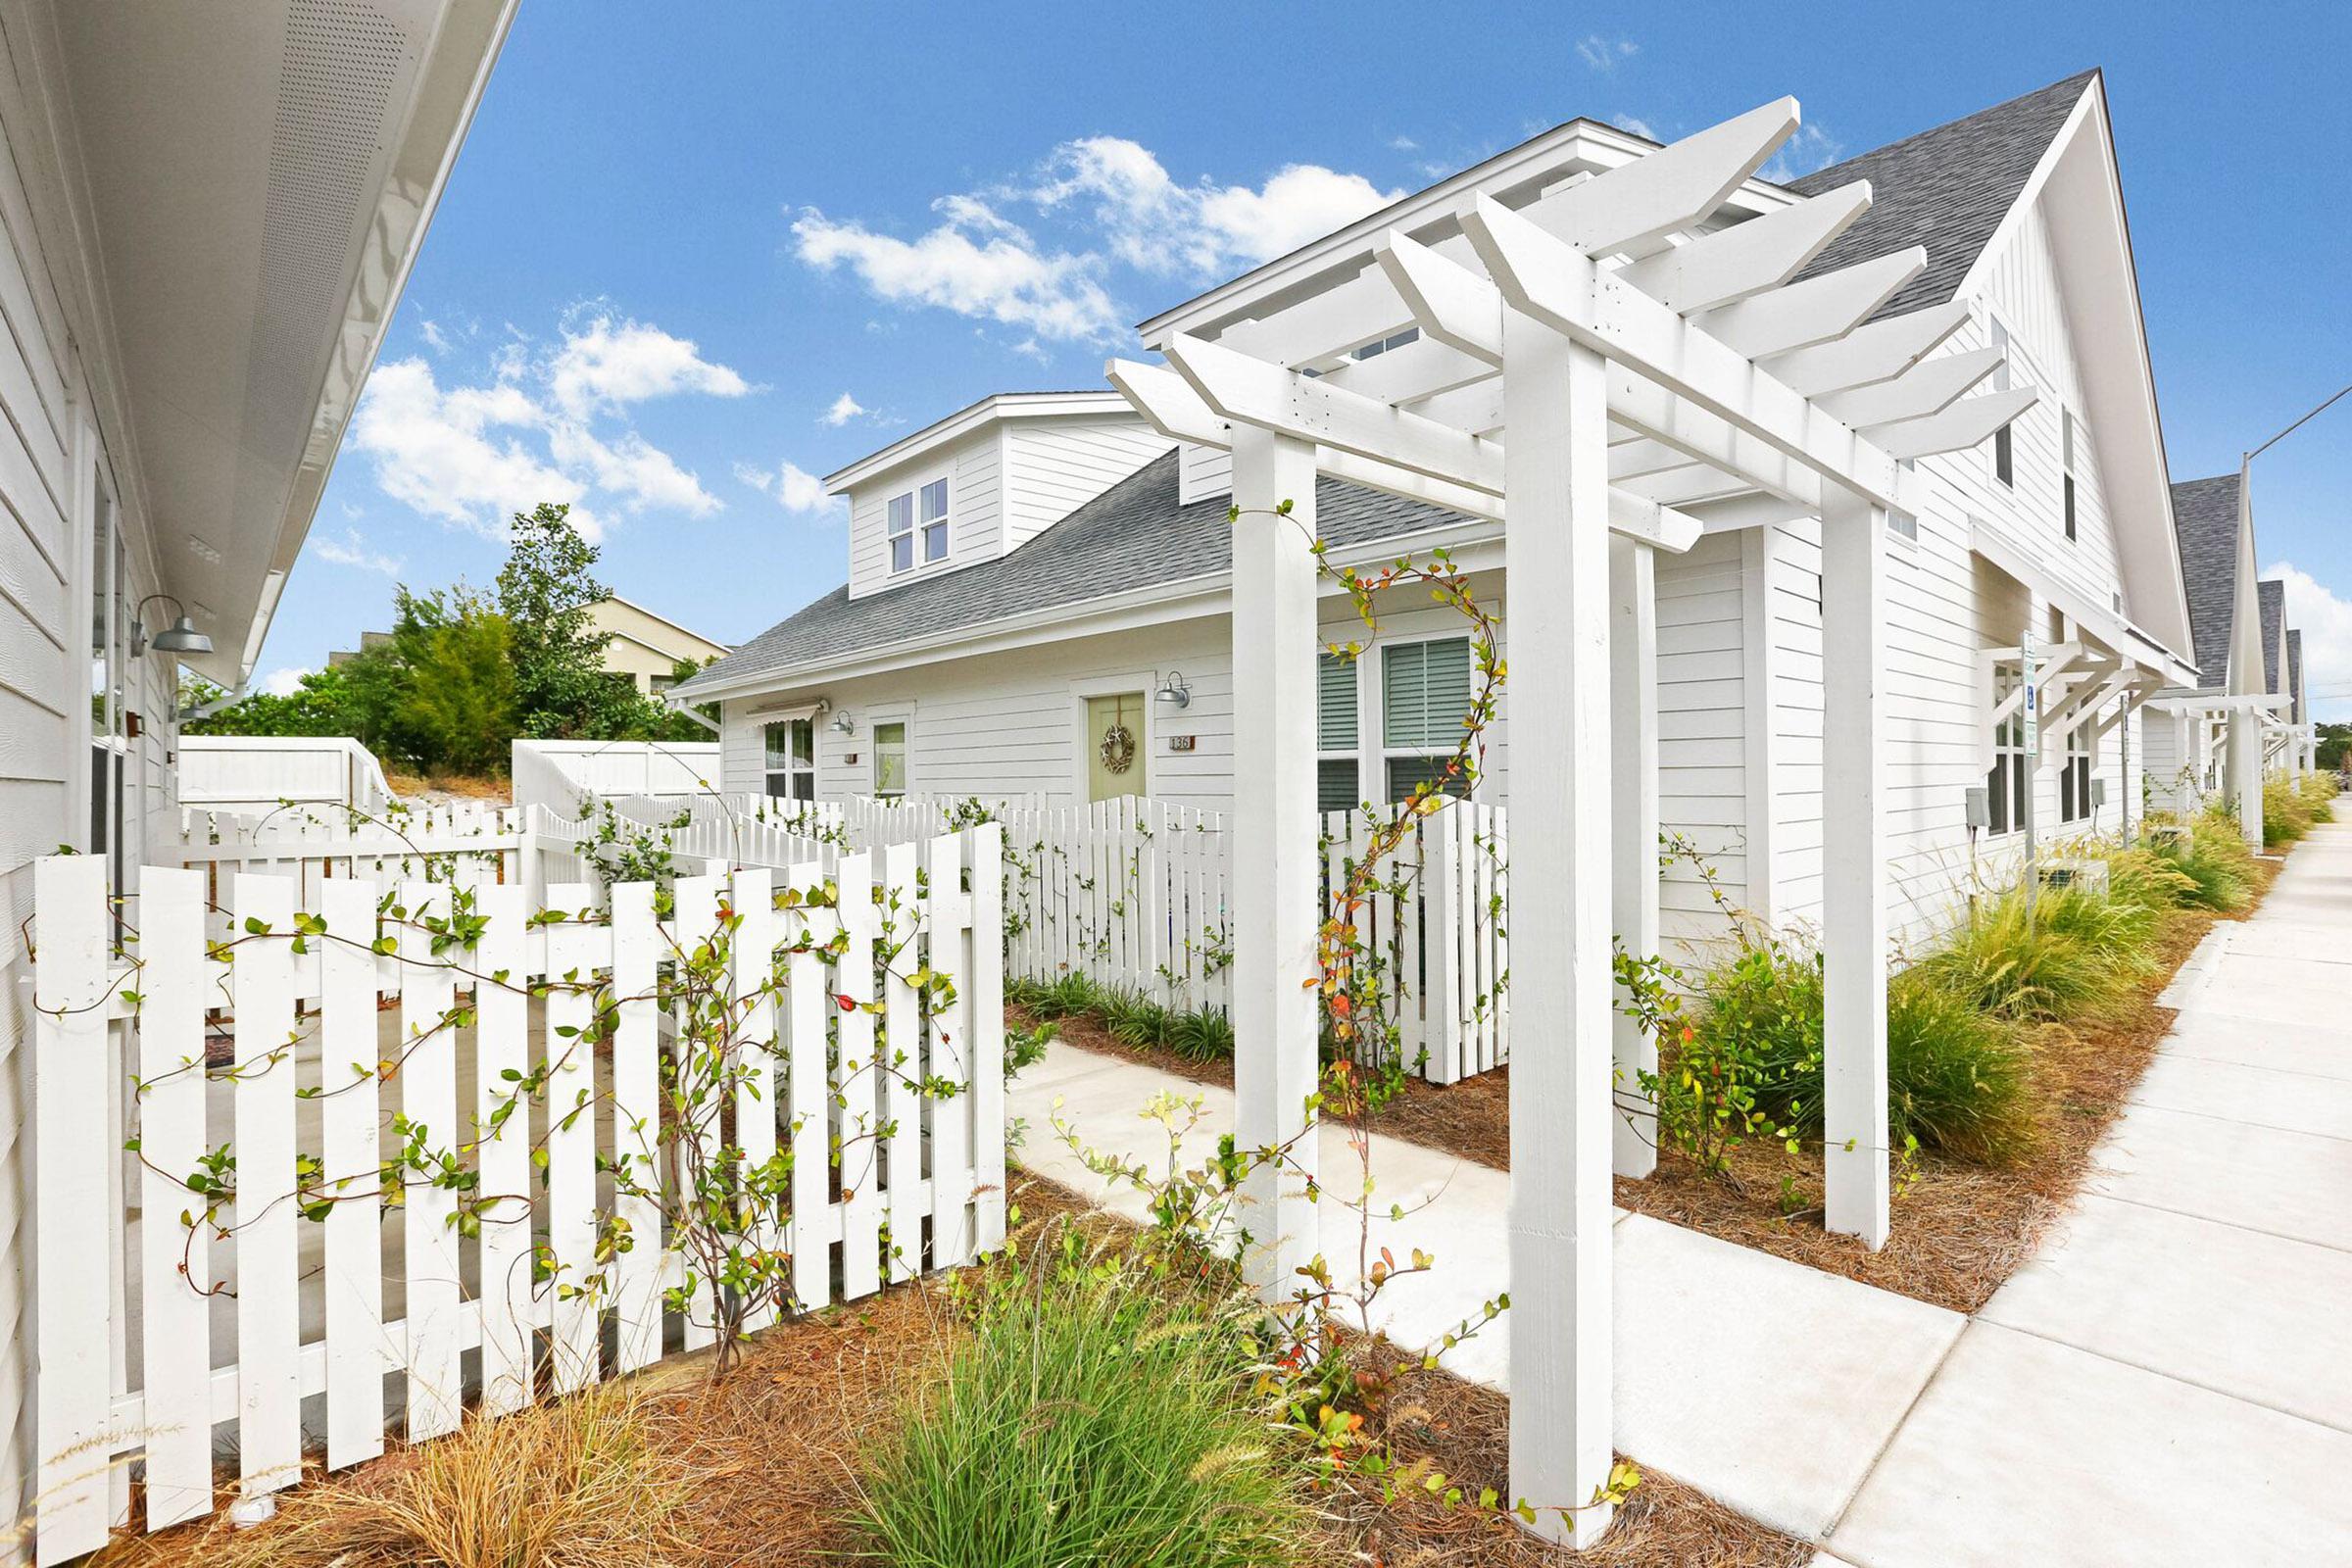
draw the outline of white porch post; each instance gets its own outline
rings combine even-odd
[[[1612,809],[1612,927],[1617,940],[1635,958],[1652,956],[1659,950],[1658,760],[1654,551],[1650,547],[1620,535],[1609,537]],[[1620,1010],[1612,1020],[1616,1108],[1611,1120],[1614,1172],[1627,1177],[1646,1177],[1656,1168],[1656,1118],[1653,1110],[1633,1108],[1642,1094],[1640,1074],[1656,1071],[1656,1041],[1635,1018]]]
[[[1831,1232],[1857,1236],[1874,1250],[1884,1245],[1889,1229],[1886,1050],[1886,878],[1883,766],[1886,597],[1885,512],[1849,492],[1825,485],[1822,511],[1824,660],[1823,798],[1835,804],[1824,837],[1823,949],[1825,963],[1825,1138],[1826,1226]]]
[[[1293,1141],[1291,1168],[1263,1167],[1247,1180],[1245,1221],[1257,1243],[1247,1261],[1248,1277],[1263,1294],[1277,1298],[1319,1249],[1315,1211],[1301,1171],[1312,1172],[1317,1151],[1303,1108],[1318,1082],[1315,973],[1316,831],[1313,748],[1317,628],[1314,560],[1316,456],[1312,443],[1239,424],[1233,431],[1234,529],[1232,617],[1235,750],[1233,897],[1236,1137],[1244,1153]],[[1288,517],[1271,514],[1286,500],[1292,505]]]
[[[2258,852],[2263,848],[2263,813],[2262,791],[2263,764],[2260,715],[2248,708],[2235,708],[2228,713],[2226,746],[2227,795],[2233,803],[2240,828],[2248,844]]]
[[[1506,622],[1511,658],[1513,884],[1522,893],[1513,940],[1509,1355],[1511,1498],[1543,1509],[1586,1505],[1605,1483],[1612,1464],[1611,1045],[1609,721],[1606,376],[1602,358],[1516,311],[1504,311],[1505,413],[1513,436],[1506,465]],[[1609,1509],[1594,1506],[1569,1516],[1540,1512],[1537,1532],[1585,1546],[1606,1530]]]

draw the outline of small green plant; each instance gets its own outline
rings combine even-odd
[[[882,1561],[932,1568],[1114,1563],[1142,1568],[1249,1568],[1300,1561],[1311,1518],[1299,1491],[1298,1442],[1277,1431],[1253,1383],[1249,1320],[1234,1299],[1216,1292],[1158,1289],[1137,1277],[1134,1263],[1087,1247],[1076,1229],[1064,1227],[970,1296],[970,1334],[861,1457],[859,1529]]]
[[[2081,1018],[2114,1009],[2155,966],[2152,940],[2157,912],[2138,904],[2076,887],[2042,888],[2030,906],[2022,886],[1981,901],[1944,946],[1920,960],[1919,967],[1984,1011],[2018,1020]]]

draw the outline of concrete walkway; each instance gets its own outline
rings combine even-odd
[[[2252,919],[2219,924],[2161,1000],[2180,1010],[2171,1034],[2095,1158],[2100,1171],[2057,1232],[1968,1326],[1828,1540],[1834,1558],[1863,1568],[1957,1568],[1961,1565],[2251,1565],[2352,1562],[2352,823],[2321,826],[2296,852]]]
[[[1615,1219],[1617,1447],[1643,1464],[1688,1481],[1745,1514],[1804,1540],[1822,1540],[1966,1325],[1960,1315],[1623,1210]],[[1433,1272],[1396,1280],[1379,1299],[1375,1326],[1408,1348],[1428,1348],[1507,1288],[1506,1174],[1386,1136],[1370,1139],[1377,1217],[1366,1232],[1335,1194],[1357,1192],[1356,1153],[1340,1131],[1324,1133],[1322,1249],[1343,1284],[1356,1278],[1357,1240],[1405,1259],[1416,1247],[1435,1256]],[[1232,1124],[1231,1093],[1174,1078],[1137,1062],[1057,1045],[1013,1083],[1009,1110],[1028,1124],[1017,1157],[1028,1168],[1140,1219],[1144,1206],[1134,1194],[1095,1176],[1052,1132],[1056,1104],[1091,1152],[1167,1169],[1171,1124],[1139,1114],[1163,1094],[1202,1102],[1198,1121],[1182,1132],[1178,1158],[1198,1167]],[[1446,1357],[1448,1370],[1496,1388],[1506,1388],[1508,1312]],[[1400,1220],[1386,1217],[1391,1202],[1406,1208]]]

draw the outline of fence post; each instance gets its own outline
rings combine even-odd
[[[970,1047],[968,1052],[973,1118],[976,1227],[975,1246],[983,1253],[1003,1246],[1006,1220],[1004,1054],[1003,827],[985,823],[970,831],[971,904]]]

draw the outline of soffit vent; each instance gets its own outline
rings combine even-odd
[[[333,350],[351,244],[393,131],[386,110],[416,69],[416,51],[408,32],[367,0],[291,0],[284,32],[265,209],[259,308],[261,320],[246,383],[246,430],[306,434],[326,354]],[[248,442],[245,455],[262,460],[281,487],[301,450],[259,452]]]

